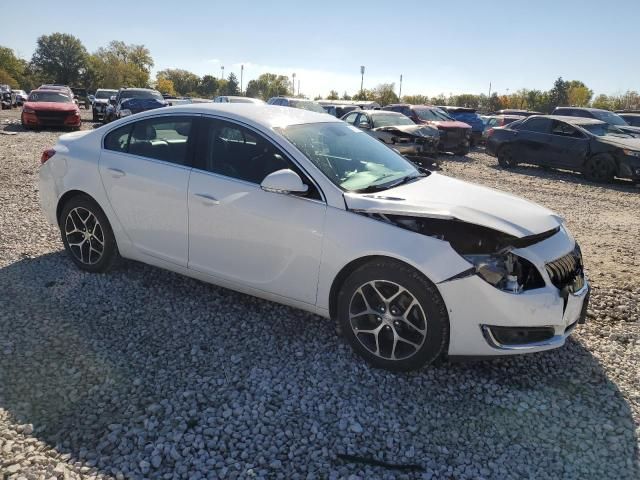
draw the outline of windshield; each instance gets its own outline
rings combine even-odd
[[[342,189],[348,191],[384,190],[408,177],[420,176],[418,170],[408,161],[378,140],[348,124],[334,122],[296,125],[277,129],[335,184]]]
[[[311,101],[295,100],[290,100],[290,106],[296,108],[303,109],[319,113],[326,113],[322,106],[316,103]]]
[[[116,91],[102,90],[98,90],[95,95],[95,98],[100,99],[108,99],[112,96],[116,95],[117,93]]]
[[[160,93],[156,91],[142,90],[123,90],[120,97],[122,99],[130,98],[147,99],[155,99],[161,101],[165,101]]]
[[[410,118],[400,114],[384,113],[377,113],[372,115],[373,125],[374,128],[391,126],[404,125],[416,125]]]
[[[414,111],[421,120],[430,121],[449,121],[454,120],[444,113],[438,110],[427,108],[415,108]]]
[[[30,102],[47,102],[66,103],[70,103],[71,99],[69,96],[62,93],[50,91],[48,92],[40,91],[42,92],[33,92],[29,95],[28,100]]]
[[[596,123],[598,124],[584,124],[580,125],[580,127],[597,136],[615,135],[618,136],[629,137],[633,135],[627,134],[615,126],[613,125]]]
[[[628,125],[625,120],[618,115],[614,113],[606,111],[592,111],[593,115],[599,120],[603,121],[609,124],[614,125],[626,126]]]

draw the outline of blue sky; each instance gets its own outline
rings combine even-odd
[[[34,0],[21,9],[24,21],[4,22],[0,31],[0,44],[15,49],[21,57],[30,58],[38,36],[58,31],[76,35],[91,52],[114,39],[148,46],[155,60],[154,71],[172,67],[188,69],[200,75],[209,73],[219,77],[223,64],[226,75],[233,70],[239,77],[241,64],[245,64],[244,83],[266,71],[288,75],[296,73],[302,92],[309,96],[326,95],[330,89],[355,93],[360,87],[360,65],[366,65],[365,88],[384,82],[397,82],[403,73],[403,94],[475,93],[488,92],[490,82],[498,93],[525,88],[549,89],[557,77],[582,80],[597,93],[616,93],[631,89],[640,90],[639,34],[640,0],[609,2],[586,0],[489,1],[371,0],[367,2],[353,1],[207,1],[153,2],[112,0],[103,3],[67,0],[61,4]]]

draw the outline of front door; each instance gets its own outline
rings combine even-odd
[[[195,165],[189,184],[189,268],[258,290],[315,305],[326,206],[318,190],[291,161],[288,157],[261,135],[243,126],[221,120],[207,119],[202,121],[200,149],[196,154]],[[271,193],[261,189],[260,184],[266,175],[284,168],[290,168],[298,172],[310,188],[305,196]]]

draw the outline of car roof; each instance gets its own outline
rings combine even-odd
[[[140,118],[169,112],[177,114],[182,113],[220,115],[239,121],[262,126],[271,129],[275,127],[286,127],[290,125],[307,124],[323,122],[343,123],[342,121],[326,113],[318,113],[307,110],[266,104],[244,103],[194,103],[196,104],[181,105],[152,110],[139,114]]]
[[[609,112],[608,110],[595,108],[585,107],[580,107],[564,106],[560,106],[553,110],[567,109],[578,110],[592,112]]]
[[[591,118],[557,115],[536,115],[527,117],[527,119],[536,118],[549,118],[549,119],[562,121],[570,124],[577,125],[594,125],[599,124],[604,125],[607,123],[600,120],[595,119]]]
[[[366,113],[372,115],[382,115],[380,114],[389,115],[402,116],[404,117],[405,115],[399,112],[395,112],[386,110],[382,110],[376,109],[377,110],[369,109],[367,110],[359,110],[360,113]]]
[[[55,89],[47,87],[45,88],[38,88],[31,91],[31,93],[36,92],[36,93],[43,92],[55,93],[62,94],[64,95],[66,92],[59,89]]]

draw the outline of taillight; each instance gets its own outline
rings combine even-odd
[[[41,156],[41,164],[43,164],[49,160],[49,159],[55,155],[56,151],[53,149],[48,149],[44,151],[43,152]]]
[[[492,136],[494,132],[494,128],[491,128],[487,130],[487,137],[491,137]]]

